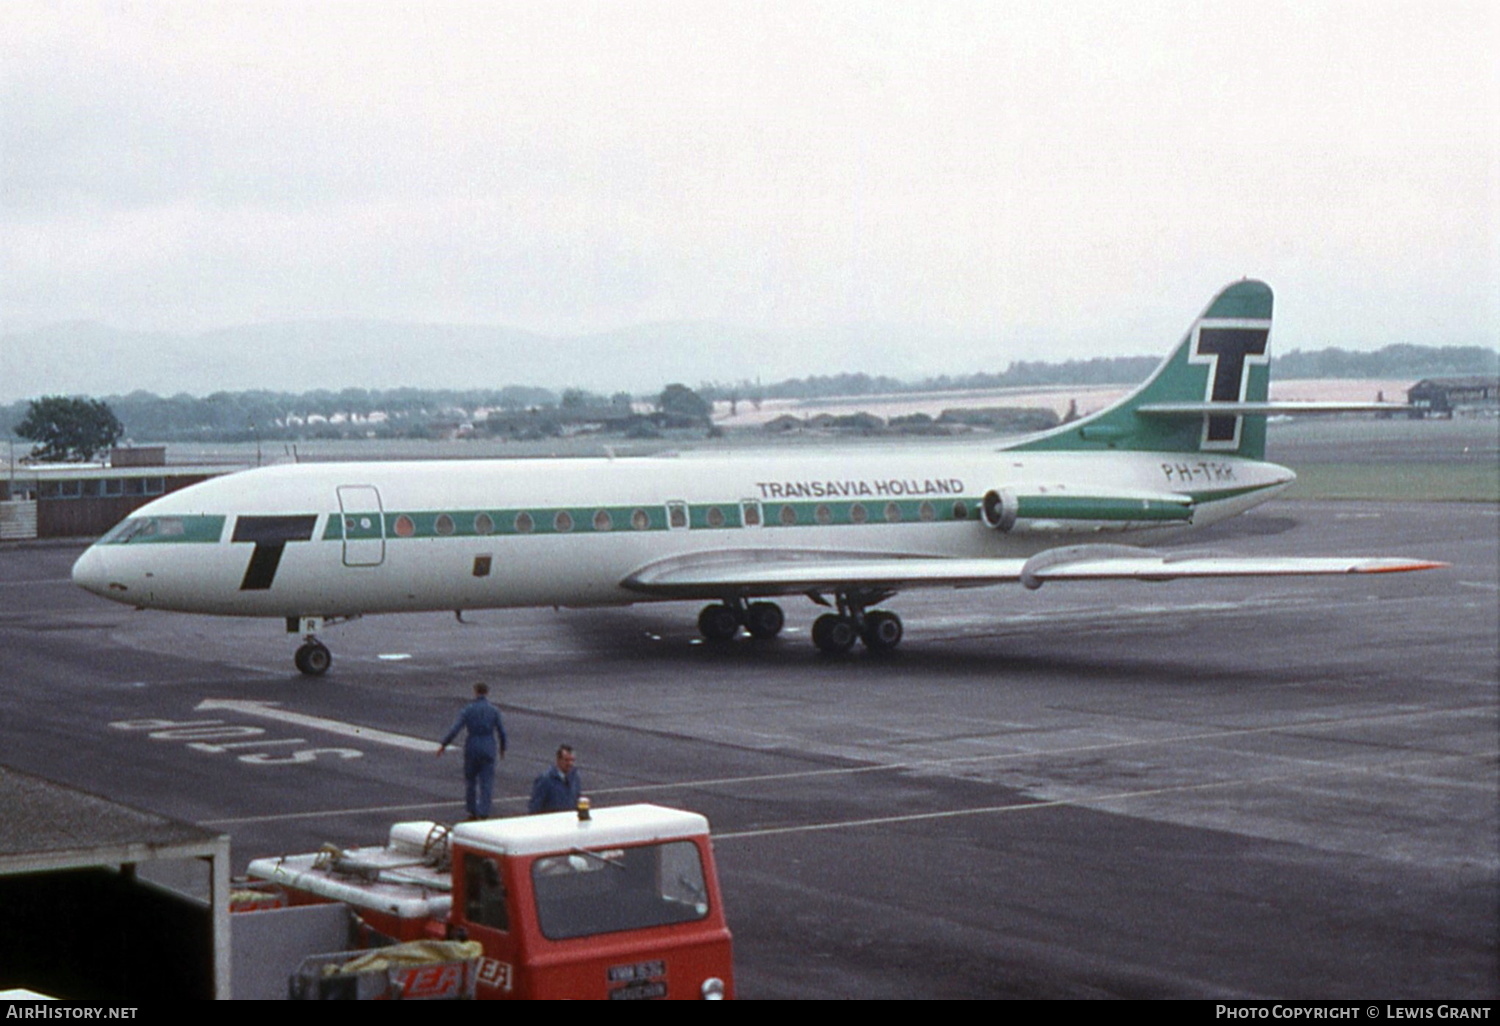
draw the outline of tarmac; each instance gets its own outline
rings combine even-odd
[[[1491,504],[1280,501],[1196,536],[1195,545],[1247,555],[1396,555],[1448,561],[1443,571],[1312,579],[1092,584],[903,593],[886,605],[904,617],[907,638],[894,656],[820,657],[807,636],[816,606],[787,600],[788,630],[776,642],[701,643],[693,603],[606,610],[521,610],[369,618],[325,631],[335,662],[327,678],[303,679],[290,662],[296,640],[277,623],[130,611],[74,589],[67,575],[81,545],[0,546],[0,763],[229,834],[237,871],[253,857],[380,841],[392,820],[463,817],[460,761],[430,756],[476,679],[490,680],[513,744],[497,780],[498,813],[522,812],[530,783],[559,741],[574,744],[594,804],[654,801],[704,812],[714,827],[741,998],[898,997],[1494,998],[1500,995],[1500,758],[1500,510]]]

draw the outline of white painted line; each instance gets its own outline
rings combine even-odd
[[[817,832],[967,817],[971,816],[1062,807],[1091,807],[1139,798],[1196,791],[1259,785],[1336,774],[1340,772],[1365,772],[1367,767],[1357,766],[1343,768],[1323,767],[1321,772],[1290,773],[1251,778],[1241,778],[1195,784],[1186,784],[1092,796],[889,816],[854,820],[835,821],[714,834],[714,842],[788,834]],[[1415,760],[1376,769],[1403,768],[1437,762],[1481,759],[1486,762],[1493,758],[1493,754],[1476,756],[1458,755]]]
[[[253,717],[291,724],[368,742],[427,753],[435,752],[439,746],[434,740],[410,737],[344,722],[301,714],[279,708],[278,703],[237,700],[217,700],[210,699],[199,702],[194,711],[225,710]]]
[[[1040,749],[991,755],[971,756],[719,778],[673,781],[589,790],[590,795],[622,795],[823,778],[848,777],[865,774],[1042,759],[1117,750],[1278,733],[1299,733],[1340,726],[1407,721],[1429,717],[1492,712],[1491,705],[1409,712],[1402,712],[1252,728],[1234,729],[1052,749]],[[449,801],[426,802],[201,821],[202,826],[276,822],[381,812],[392,813],[427,810],[457,803]],[[1471,759],[1492,760],[1495,752],[1472,755],[1447,755],[1401,763],[1348,766],[1318,766],[1330,772],[1364,772],[1373,774],[1423,763]],[[988,811],[1004,811],[1014,808],[1037,808],[1068,804],[1085,805],[1103,797],[989,807]],[[1175,791],[1200,786],[1227,786],[1240,781],[1224,781],[1209,785],[1184,785]],[[1461,782],[1437,782],[1453,788],[1471,786]],[[1268,779],[1289,779],[1300,774],[1289,774]],[[1160,792],[1144,791],[1128,793],[1143,795]],[[509,800],[496,797],[497,804]]]

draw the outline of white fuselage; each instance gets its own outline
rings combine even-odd
[[[1235,515],[1269,498],[1293,479],[1283,467],[1231,457],[1150,453],[1040,453],[916,449],[833,455],[328,463],[273,466],[229,475],[162,497],[131,517],[150,526],[125,542],[109,534],[78,559],[73,578],[106,598],[141,607],[239,616],[332,617],[382,612],[558,605],[589,606],[624,604],[652,598],[622,584],[639,568],[670,557],[712,551],[789,549],[883,556],[1021,558],[1063,544],[1100,541],[1146,544]],[[993,530],[978,518],[981,498],[992,489],[1058,495],[1094,490],[1192,495],[1192,524],[1023,520],[1007,531]],[[293,537],[277,543],[273,533],[289,524]]]

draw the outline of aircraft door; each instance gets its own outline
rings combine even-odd
[[[336,488],[343,521],[343,561],[346,566],[377,566],[383,563],[385,551],[384,520],[380,497],[377,489],[373,486],[349,485]]]

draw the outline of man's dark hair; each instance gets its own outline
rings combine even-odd
[[[573,753],[574,750],[572,746],[568,744],[560,744],[556,753],[556,757],[560,758],[565,753]]]
[[[474,693],[477,695],[482,696],[488,695],[490,689],[488,684],[484,682],[476,682],[473,686]]]

